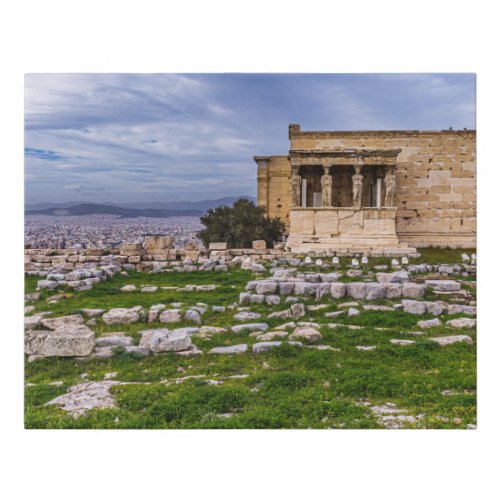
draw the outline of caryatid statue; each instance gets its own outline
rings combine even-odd
[[[329,175],[330,170],[330,166],[323,166],[324,174],[321,178],[322,194],[322,204],[325,208],[331,206],[332,198],[332,178],[330,174]]]
[[[396,188],[396,180],[395,178],[394,169],[388,169],[384,179],[385,189],[385,206],[393,206]]]
[[[302,180],[298,173],[298,167],[293,167],[292,170],[292,175],[290,180],[291,192],[291,201],[292,207],[296,207],[300,206],[300,200],[301,186]]]
[[[361,175],[361,166],[355,166],[355,173],[352,177],[353,193],[353,206],[360,207],[361,205],[362,197],[363,179],[363,175]]]

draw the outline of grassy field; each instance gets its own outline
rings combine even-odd
[[[348,300],[324,299],[305,301],[305,305],[323,303],[327,308],[309,312],[301,320],[321,323],[322,343],[336,350],[301,349],[287,345],[261,354],[211,355],[206,353],[211,347],[256,342],[247,332],[215,334],[209,339],[193,338],[193,342],[205,353],[187,358],[169,352],[140,359],[123,353],[108,360],[77,361],[73,359],[52,358],[25,364],[25,427],[30,428],[383,428],[384,424],[372,408],[376,405],[393,404],[417,419],[402,426],[410,428],[463,428],[476,423],[476,337],[474,331],[443,326],[426,331],[425,335],[413,336],[403,333],[417,329],[416,322],[432,316],[414,316],[397,310],[388,312],[362,311],[358,317],[329,319],[324,317],[324,312],[337,310],[339,304]],[[247,282],[256,276],[238,268],[227,273],[207,272],[115,275],[110,281],[98,284],[91,291],[77,292],[65,291],[68,297],[49,305],[46,300],[62,291],[43,291],[39,300],[34,302],[35,312],[50,311],[56,316],[78,313],[83,308],[110,308],[178,302],[188,306],[200,303],[226,306],[226,313],[209,311],[203,315],[203,325],[227,327],[238,323],[232,317],[238,311],[227,309],[238,297]],[[138,383],[112,387],[111,392],[116,400],[116,408],[93,410],[76,419],[54,406],[44,406],[47,402],[83,381],[101,381],[108,372],[116,372],[115,380]],[[183,286],[187,284],[217,284],[218,289],[207,292],[185,292],[160,289],[157,293],[122,292],[118,289],[125,284],[168,286]],[[138,343],[140,329],[166,327],[160,323],[140,323],[125,325],[105,325],[99,317],[94,329],[96,336],[108,331],[124,331],[132,335]],[[441,263],[460,262],[461,251],[427,249],[416,262]],[[461,343],[442,348],[428,338],[445,334],[466,334],[474,338],[474,345]],[[265,318],[270,311],[286,309],[283,304],[278,306],[252,305],[252,310],[263,314],[261,320],[273,327],[286,321]],[[328,328],[329,322],[359,325],[362,329]],[[415,345],[395,346],[389,342],[395,338],[416,340]],[[39,278],[26,277],[26,292],[33,291]],[[185,376],[197,376],[178,383],[166,383]],[[361,351],[355,346],[376,346],[375,350]],[[442,316],[442,322],[462,315]],[[184,322],[174,326],[193,326]],[[63,385],[49,385],[60,381]]]

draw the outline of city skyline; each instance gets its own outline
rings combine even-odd
[[[216,199],[224,196],[256,195],[256,173],[252,155],[288,154],[288,123],[300,123],[303,130],[363,130],[475,128],[475,75],[471,74],[28,74],[25,80],[25,203],[81,201],[118,203]]]

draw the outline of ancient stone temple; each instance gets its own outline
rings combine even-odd
[[[337,132],[302,132],[299,125],[289,125],[290,150],[288,156],[254,156],[258,166],[258,204],[265,207],[268,217],[281,217],[287,229],[287,246],[293,251],[327,250],[370,253],[386,250],[394,255],[414,253],[413,247],[430,246],[475,247],[476,204],[475,159],[475,131],[381,131]]]

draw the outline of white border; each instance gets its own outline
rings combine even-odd
[[[498,45],[497,17],[492,10],[463,1],[375,2],[292,1],[149,1],[42,1],[10,2],[2,7],[0,38],[4,68],[1,84],[1,135],[3,148],[2,217],[2,290],[7,297],[2,300],[2,450],[4,479],[0,486],[10,497],[63,498],[133,498],[181,495],[188,498],[363,498],[482,498],[481,489],[495,491],[495,464],[488,454],[498,440],[498,394],[495,379],[500,337],[494,315],[499,303],[495,286],[497,214],[488,202],[498,199],[498,156],[494,151],[498,127],[498,56],[493,47]],[[479,258],[480,273],[479,362],[479,431],[379,431],[122,431],[23,431],[21,350],[23,214],[23,74],[27,72],[267,72],[478,72]]]

